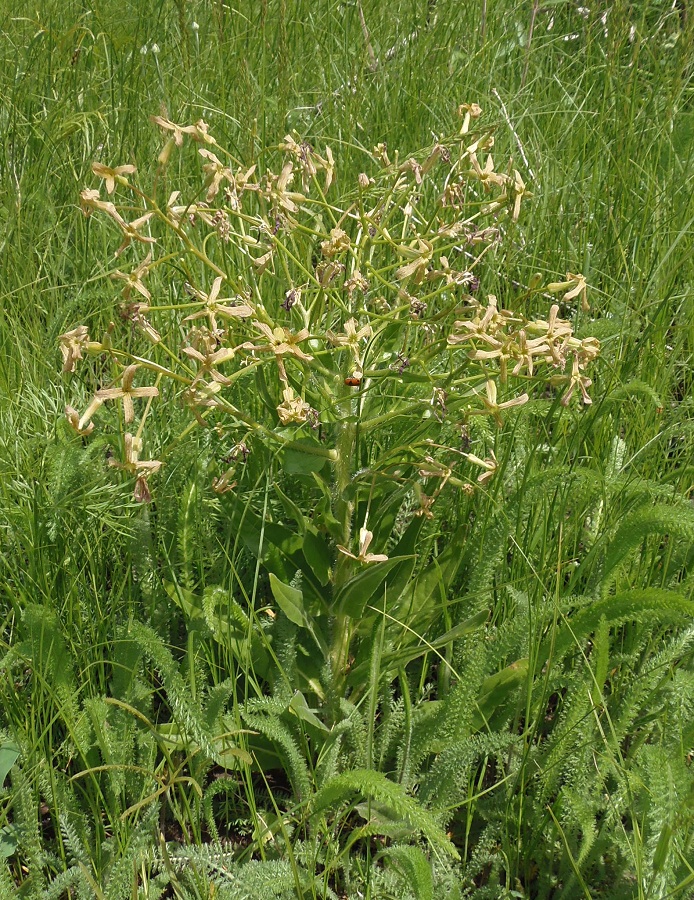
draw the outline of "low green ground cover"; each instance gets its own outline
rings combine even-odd
[[[694,642],[692,465],[694,18],[687,4],[464,3],[451,0],[187,2],[45,2],[37,12],[8,1],[0,11],[0,299],[0,898],[529,897],[686,898],[694,888]]]

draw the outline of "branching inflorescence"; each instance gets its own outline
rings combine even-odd
[[[139,460],[145,419],[162,383],[170,380],[199,425],[237,430],[236,442],[254,438],[281,448],[291,443],[302,429],[310,437],[320,426],[335,426],[335,450],[316,441],[309,451],[344,467],[355,448],[338,435],[358,417],[363,435],[397,417],[467,420],[468,416],[489,416],[501,427],[506,411],[527,405],[534,394],[557,388],[564,406],[575,396],[590,404],[588,367],[600,350],[595,338],[579,339],[555,302],[544,318],[530,319],[493,295],[478,300],[482,264],[518,219],[529,192],[518,170],[497,171],[492,155],[493,135],[476,128],[482,109],[465,103],[457,111],[463,123],[453,135],[403,162],[380,143],[369,156],[374,175],[360,174],[354,185],[338,186],[337,165],[330,146],[321,153],[291,134],[276,149],[282,154],[279,173],[242,164],[218,144],[203,121],[184,126],[153,116],[165,137],[155,188],[149,194],[132,182],[136,167],[93,164],[93,173],[104,181],[106,200],[95,187],[81,191],[84,215],[105,215],[121,235],[116,257],[133,254],[132,268],[121,264],[110,276],[122,286],[121,317],[152,346],[147,354],[117,347],[113,325],[101,341],[92,341],[84,324],[60,336],[64,372],[73,372],[84,353],[104,355],[113,363],[113,382],[98,390],[82,415],[68,406],[67,420],[81,436],[90,434],[105,402],[121,402],[126,459],[117,466],[137,478],[136,497],[149,498],[148,479],[161,464]],[[160,198],[161,174],[169,168],[174,152],[185,152],[186,141],[200,144],[201,182],[197,192],[175,190]],[[565,310],[577,299],[588,312],[584,276],[568,274],[565,281],[531,286],[525,296],[559,294]],[[276,409],[275,417],[244,402],[240,387],[252,384],[260,368]],[[425,474],[436,464],[452,483],[470,489],[443,460],[435,461],[432,438],[425,449],[409,446],[410,457]],[[175,302],[160,303],[150,277],[156,271],[178,289]],[[496,456],[461,455],[484,470],[477,480],[484,485],[496,474]],[[218,490],[231,490],[235,465],[214,483]],[[351,557],[365,563],[380,558],[361,551]],[[131,431],[137,414],[141,416],[135,435]],[[352,530],[347,526],[342,535],[347,544]]]

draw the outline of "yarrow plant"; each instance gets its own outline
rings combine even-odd
[[[165,135],[154,186],[149,192],[137,183],[135,166],[92,164],[107,193],[90,186],[81,193],[83,214],[105,216],[120,237],[119,267],[110,274],[122,291],[121,316],[142,339],[137,352],[120,345],[113,325],[101,341],[92,341],[84,324],[60,336],[64,372],[73,372],[86,353],[111,362],[111,381],[98,390],[82,414],[68,406],[66,419],[80,436],[91,435],[112,400],[122,408],[124,460],[110,462],[136,481],[135,498],[147,501],[159,461],[141,459],[151,404],[179,399],[200,427],[212,428],[245,451],[228,457],[229,465],[210,485],[222,495],[240,489],[246,456],[261,446],[279,454],[288,474],[308,479],[319,498],[303,518],[302,533],[311,535],[312,549],[275,568],[274,595],[291,620],[308,628],[337,673],[347,671],[354,620],[407,556],[401,547],[392,555],[393,534],[373,527],[383,488],[418,499],[413,515],[420,523],[432,518],[434,501],[446,490],[486,490],[499,468],[492,447],[459,447],[450,436],[480,415],[499,427],[540,394],[590,403],[588,368],[600,351],[597,339],[576,337],[571,319],[560,316],[576,299],[588,310],[586,281],[580,273],[542,287],[537,278],[525,295],[562,294],[542,318],[530,318],[494,295],[482,296],[481,265],[520,216],[529,192],[518,170],[498,171],[492,156],[493,134],[478,127],[482,111],[476,104],[460,105],[460,123],[451,135],[403,161],[380,143],[366,157],[364,171],[352,185],[339,184],[339,167],[329,146],[320,152],[293,134],[278,145],[279,173],[243,163],[217,143],[205,121],[181,126],[157,115],[152,120]],[[160,192],[174,155],[196,148],[200,166],[199,187]],[[315,622],[290,611],[288,590],[314,598]],[[161,299],[148,280],[156,270],[170,284],[175,300]],[[355,606],[350,586],[378,568]],[[333,623],[321,632],[316,622],[323,615]],[[397,423],[397,443],[388,447],[393,428]]]

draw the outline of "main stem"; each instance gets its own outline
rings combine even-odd
[[[337,443],[338,458],[335,465],[336,517],[341,525],[341,545],[349,548],[351,537],[353,502],[345,498],[345,493],[350,484],[354,459],[356,435],[356,423],[346,421],[342,424]],[[338,611],[333,622],[330,664],[332,679],[332,694],[333,702],[337,702],[343,696],[345,680],[349,662],[349,652],[353,629],[350,617]],[[351,560],[343,554],[339,554],[336,566],[334,585],[335,596],[351,574],[352,566]]]

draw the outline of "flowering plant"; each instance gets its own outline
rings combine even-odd
[[[141,459],[147,418],[153,402],[182,401],[199,427],[210,428],[235,448],[210,488],[231,497],[241,492],[247,455],[263,449],[282,460],[286,485],[299,480],[310,494],[310,506],[299,508],[275,485],[282,503],[295,519],[295,529],[244,509],[238,521],[250,549],[263,560],[277,606],[319,649],[328,666],[328,687],[317,673],[307,679],[319,696],[342,691],[365,615],[386,601],[394,605],[412,579],[421,531],[444,492],[487,490],[500,469],[487,429],[476,430],[477,448],[468,435],[480,416],[500,427],[542,391],[568,405],[575,396],[590,404],[588,367],[600,350],[595,338],[579,338],[556,302],[541,319],[507,308],[509,299],[482,295],[480,271],[518,218],[529,192],[518,170],[495,170],[492,134],[477,127],[482,112],[475,103],[458,109],[461,123],[451,135],[403,161],[383,144],[375,146],[355,184],[342,184],[331,147],[319,151],[291,134],[278,147],[280,174],[243,164],[217,142],[204,121],[181,126],[159,116],[152,118],[166,138],[152,190],[137,185],[135,166],[93,164],[93,173],[104,181],[108,199],[93,187],[81,192],[82,211],[105,216],[121,238],[115,257],[133,254],[132,263],[110,273],[122,286],[121,315],[141,337],[137,351],[119,346],[113,324],[101,341],[92,341],[84,324],[60,336],[64,372],[72,372],[85,353],[110,359],[112,380],[98,390],[82,414],[68,406],[67,419],[80,436],[90,435],[110,401],[121,401],[125,460],[110,462],[135,480],[135,499],[148,501],[160,461]],[[197,146],[201,176],[198,190],[162,190],[175,152],[186,152],[186,142]],[[562,292],[566,311],[577,297],[587,311],[585,278],[569,273],[566,281],[543,285],[536,278],[524,298]],[[147,281],[156,270],[170,283],[174,299],[163,301]],[[274,546],[276,553],[263,553],[261,541]]]

